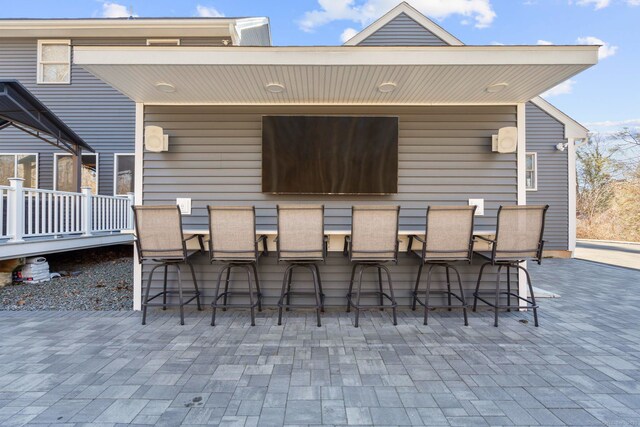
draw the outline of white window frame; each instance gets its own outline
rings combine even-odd
[[[526,152],[526,156],[533,156],[533,169],[534,187],[527,187],[526,190],[529,191],[537,191],[538,189],[538,171],[537,156],[537,152]],[[526,185],[526,176],[527,172],[531,172],[530,170],[526,169],[526,158],[525,161],[525,187]]]
[[[59,156],[72,156],[71,154],[65,153],[54,153],[54,157],[53,180],[53,188],[56,192],[57,190],[58,160]],[[82,156],[96,155],[96,188],[97,194],[99,194],[100,184],[99,178],[100,176],[100,172],[99,153],[83,153]]]
[[[17,160],[18,156],[35,156],[36,160],[35,165],[36,163],[36,184],[34,188],[38,188],[39,182],[39,153],[12,153],[0,152],[0,156],[14,156],[14,171],[18,170]],[[0,183],[0,185],[7,185],[9,184],[4,184]]]
[[[128,194],[118,194],[116,193],[117,187],[117,174],[118,172],[117,167],[118,163],[117,161],[118,157],[123,156],[130,156],[134,158],[134,180],[135,178],[135,152],[125,152],[121,153],[114,153],[113,173],[114,177],[113,182],[113,192],[114,196],[125,196]]]
[[[71,40],[67,39],[46,39],[44,40],[38,40],[37,51],[37,84],[48,85],[65,85],[71,84]],[[68,77],[66,81],[58,82],[45,82],[43,79],[43,74],[42,67],[47,64],[63,64],[68,65],[69,69]],[[66,62],[52,61],[47,61],[43,62],[42,57],[42,49],[43,45],[69,45],[69,54]]]
[[[182,41],[178,38],[173,38],[171,39],[147,39],[146,41],[146,45],[149,46],[180,46]]]

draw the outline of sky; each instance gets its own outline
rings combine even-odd
[[[408,0],[410,4],[468,45],[507,44],[531,45],[540,44],[601,44],[599,64],[546,93],[547,100],[594,131],[612,132],[624,127],[640,130],[640,0]],[[172,17],[223,16],[230,17],[269,16],[274,45],[338,45],[395,6],[399,0],[113,0],[0,0],[0,18],[65,18],[134,16],[149,17]]]

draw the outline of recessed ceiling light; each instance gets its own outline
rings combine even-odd
[[[265,85],[266,90],[272,93],[281,93],[285,91],[285,87],[283,84],[277,83],[269,83]]]
[[[491,93],[496,93],[501,91],[505,89],[509,86],[509,84],[505,82],[500,82],[502,83],[498,83],[492,84],[486,87],[486,92]]]
[[[160,82],[155,84],[156,89],[162,92],[167,93],[172,93],[176,91],[176,88],[172,84],[164,82]]]
[[[396,83],[392,82],[383,82],[385,83],[381,83],[378,87],[378,91],[382,93],[389,93],[393,92],[396,88],[397,87]]]

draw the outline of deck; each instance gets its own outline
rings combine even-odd
[[[22,179],[10,179],[11,186],[0,186],[0,260],[24,257],[133,242],[133,235],[126,232],[133,228],[132,209],[133,195],[123,196],[111,196],[93,195],[88,188],[79,193],[67,192],[28,188],[22,188]]]

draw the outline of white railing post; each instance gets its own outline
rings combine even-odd
[[[91,236],[92,232],[92,224],[93,220],[92,207],[92,199],[91,188],[87,187],[83,187],[81,190],[82,194],[82,230],[84,236]]]
[[[128,217],[127,225],[127,229],[132,230],[134,227],[133,211],[132,207],[134,206],[135,202],[135,197],[134,193],[127,193],[128,202],[127,205],[127,219]]]
[[[10,237],[9,243],[23,242],[24,226],[24,217],[25,213],[24,208],[25,202],[23,188],[24,179],[14,177],[9,179],[11,188],[8,195],[7,208],[7,232]]]

